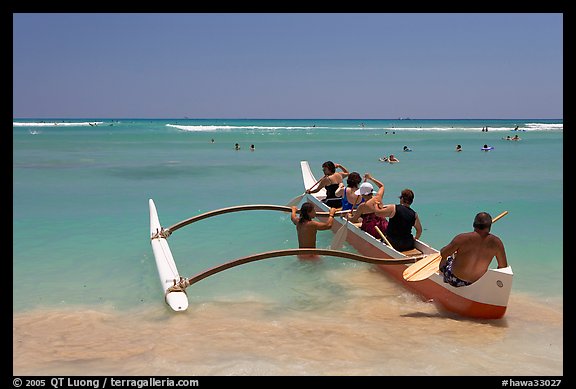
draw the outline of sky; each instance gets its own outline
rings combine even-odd
[[[563,13],[267,13],[13,13],[13,118],[165,118],[392,119],[403,117],[418,119],[498,119],[521,118],[563,119]]]

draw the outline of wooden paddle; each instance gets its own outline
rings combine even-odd
[[[337,250],[341,248],[346,238],[348,228],[348,224],[349,222],[347,217],[343,216],[344,221],[344,225],[338,230],[333,239],[330,246],[330,249],[335,250]]]
[[[293,206],[298,205],[302,199],[306,194],[307,190],[311,190],[316,187],[321,180],[327,176],[324,176],[318,180],[313,186],[308,189],[302,194],[294,198],[286,204],[290,207]]]
[[[375,226],[376,231],[377,231],[385,243],[387,245],[392,248],[394,247],[392,245],[387,238],[383,233],[378,226]]]
[[[434,253],[427,256],[419,261],[408,267],[404,270],[403,275],[404,280],[409,281],[418,281],[423,280],[428,278],[434,274],[439,270],[439,264],[442,259],[441,253]],[[499,215],[492,220],[492,224],[509,213],[506,210]]]

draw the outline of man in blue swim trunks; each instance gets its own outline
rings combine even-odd
[[[476,215],[473,223],[474,231],[456,235],[449,244],[441,249],[441,253],[442,259],[439,266],[440,271],[444,277],[444,282],[456,287],[467,286],[476,281],[484,275],[488,269],[493,258],[496,257],[498,264],[498,268],[504,268],[508,266],[506,255],[503,243],[500,238],[490,233],[492,222],[492,218],[487,212],[481,212]]]

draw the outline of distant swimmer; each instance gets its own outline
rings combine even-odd
[[[212,143],[216,142],[215,141],[212,137],[211,142]]]
[[[251,144],[250,149],[250,151],[255,151],[255,147],[254,144]]]
[[[407,146],[406,145],[403,147],[403,151],[406,152],[410,152],[413,150],[411,149]]]
[[[455,151],[457,152],[461,152],[462,151],[462,147],[459,143],[456,147]]]
[[[487,144],[483,144],[485,145],[481,148],[481,150],[486,151],[486,152],[494,149],[494,147],[492,146],[488,146]]]
[[[397,159],[392,153],[388,158],[388,162],[391,163],[395,163],[400,162],[399,159]]]
[[[235,146],[235,150],[240,150],[240,147],[238,143],[236,143]]]

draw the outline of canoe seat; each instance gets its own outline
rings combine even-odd
[[[402,255],[403,254],[407,256],[418,256],[423,254],[421,251],[415,248],[410,250],[404,251],[402,251]]]

